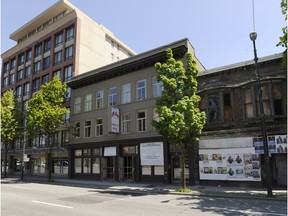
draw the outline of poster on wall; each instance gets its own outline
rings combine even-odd
[[[281,153],[287,153],[287,135],[275,135],[271,136],[268,136],[268,146],[269,152],[270,154]],[[261,137],[257,137],[253,138],[253,145],[255,149],[255,153],[260,154],[264,154],[264,145],[263,138]]]
[[[237,148],[233,149],[219,149],[199,150],[199,162],[200,180],[225,180],[248,181],[261,181],[261,173],[260,158],[258,154],[255,154],[254,148]]]
[[[120,113],[119,109],[114,107],[111,107],[107,110],[109,111],[108,118],[108,132],[112,134],[118,134],[120,132],[119,127],[119,123]]]
[[[163,142],[153,142],[149,143],[141,143],[140,146],[140,155],[141,165],[164,165],[163,148]]]

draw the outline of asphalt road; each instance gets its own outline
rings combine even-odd
[[[53,185],[47,184],[25,183],[5,183],[1,185],[1,215],[6,216],[52,216],[56,215],[67,216],[142,216],[161,216],[222,215],[261,215],[282,216],[287,215],[287,203],[282,201],[273,201],[241,199],[232,198],[198,197],[185,195],[135,193],[131,194],[124,191],[115,191],[103,189],[99,189]]]

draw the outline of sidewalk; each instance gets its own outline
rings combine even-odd
[[[158,193],[165,194],[165,193],[181,195],[201,196],[214,197],[227,197],[231,198],[252,199],[261,199],[279,201],[287,201],[287,190],[279,189],[273,189],[273,197],[268,197],[266,188],[248,188],[226,187],[204,186],[186,186],[193,191],[192,192],[184,193],[177,192],[175,191],[181,187],[179,185],[171,184],[151,183],[153,184],[145,183],[138,183],[106,181],[80,180],[64,178],[53,178],[53,182],[47,182],[47,177],[35,176],[25,176],[22,182],[18,176],[14,176],[10,177],[1,179],[1,184],[14,183],[22,183],[31,182],[51,184],[60,185],[73,186],[86,187],[100,189],[109,191],[131,193],[143,193],[149,194]]]

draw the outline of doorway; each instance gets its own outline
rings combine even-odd
[[[171,155],[172,172],[172,182],[179,182],[181,179],[181,174],[182,170],[181,169],[180,156],[178,155]],[[185,177],[187,181],[189,178],[189,167],[188,158],[186,158],[185,163]]]
[[[125,157],[124,158],[124,179],[127,180],[132,180],[133,182],[134,178],[134,163],[133,156],[127,156]]]
[[[105,179],[109,179],[114,180],[114,173],[115,161],[115,157],[111,157],[113,156],[109,157],[103,157],[103,161],[102,162],[103,166],[102,169],[103,167],[102,178]]]

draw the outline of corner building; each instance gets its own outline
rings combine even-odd
[[[44,84],[52,80],[53,76],[58,76],[64,83],[72,78],[88,71],[135,55],[135,52],[123,43],[102,25],[97,23],[90,18],[73,5],[68,0],[60,0],[18,29],[10,35],[10,39],[15,40],[18,44],[2,54],[1,94],[12,88],[22,106],[22,111],[25,111],[25,105],[33,95]],[[39,136],[32,140],[28,138],[25,152],[28,154],[29,162],[25,162],[25,174],[37,175],[45,174],[48,168],[45,164],[47,157],[48,147],[44,136]],[[70,123],[70,115],[65,116],[66,123],[61,129],[59,133],[54,135],[54,142],[58,143],[58,148],[55,148],[53,158],[54,174],[63,174],[67,175],[67,167],[62,167],[62,164],[67,164],[68,156],[68,152],[63,146],[69,141],[69,137],[67,129]],[[22,148],[23,138],[15,141],[14,145],[9,153],[9,162],[8,173],[16,173],[20,171],[20,166],[22,159]],[[70,111],[70,99],[71,89],[68,88],[66,106]],[[5,158],[2,154],[2,159]]]

